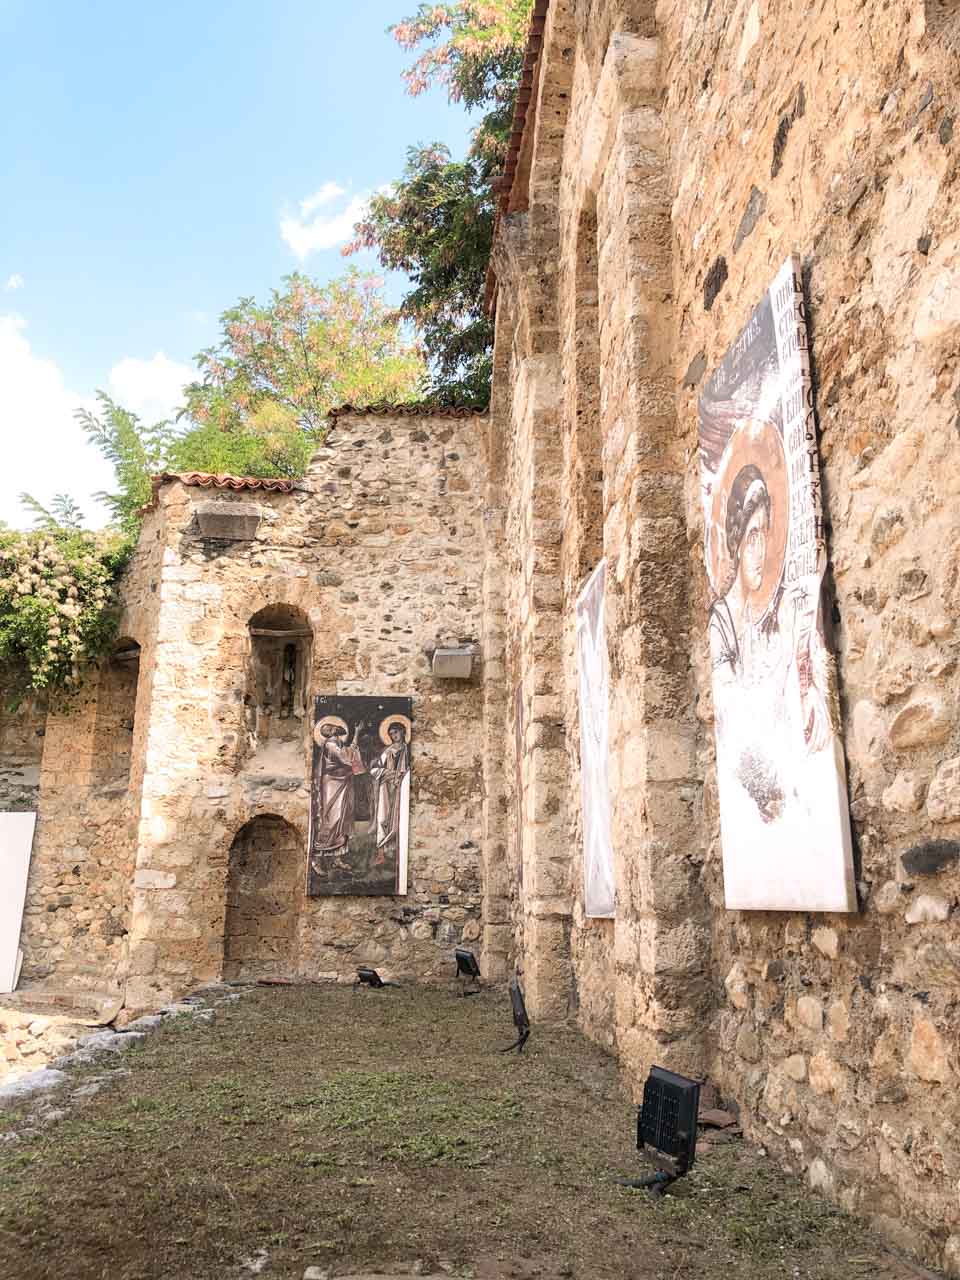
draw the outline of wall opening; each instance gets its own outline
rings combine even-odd
[[[250,651],[245,699],[248,725],[254,754],[272,744],[292,744],[298,753],[303,743],[307,709],[312,639],[312,630],[307,615],[295,606],[273,605],[259,611],[249,621]]]
[[[117,642],[112,654],[101,666],[98,690],[93,746],[92,779],[95,785],[122,788],[129,783],[141,650],[133,639],[125,638]]]
[[[47,708],[45,697],[33,695],[26,698],[13,710],[0,698],[0,812],[31,811],[38,807],[40,774]]]
[[[287,975],[295,970],[297,926],[303,894],[304,860],[299,834],[288,822],[275,815],[261,815],[247,822],[236,835],[229,851],[224,939],[223,978],[228,979]]]

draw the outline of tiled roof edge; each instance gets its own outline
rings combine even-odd
[[[329,410],[326,416],[332,424],[340,417],[351,416],[416,417],[466,418],[486,416],[488,409],[468,406],[440,406],[425,402],[414,402],[395,404],[377,404],[361,406],[342,405]]]
[[[257,490],[286,493],[292,492],[301,482],[296,480],[273,477],[252,477],[196,472],[175,473],[164,472],[151,477],[152,493],[151,500],[141,509],[145,512],[155,508],[160,490],[166,483],[179,482],[189,487],[238,491],[253,491]]]

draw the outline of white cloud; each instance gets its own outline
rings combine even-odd
[[[330,203],[339,197],[346,194],[346,189],[342,187],[335,181],[328,181],[312,195],[301,201],[299,206],[302,218],[307,218],[312,212],[326,204]]]
[[[15,291],[23,288],[25,284],[24,277],[19,273],[13,273],[8,278],[4,286],[5,291]]]
[[[107,389],[113,398],[148,424],[171,418],[183,403],[182,389],[185,385],[196,378],[196,371],[190,366],[172,360],[161,351],[148,360],[132,357],[123,358],[110,371]]]
[[[4,444],[4,466],[0,480],[0,519],[14,527],[30,527],[32,519],[19,503],[19,492],[28,491],[46,505],[59,492],[67,492],[76,498],[89,524],[102,525],[108,516],[104,509],[92,501],[92,492],[112,486],[112,469],[86,438],[73,416],[78,407],[92,408],[92,399],[66,387],[59,365],[36,354],[25,334],[25,321],[15,314],[0,315],[0,436]]]
[[[19,502],[19,493],[27,490],[46,506],[59,491],[69,493],[78,503],[89,526],[98,527],[107,522],[109,512],[91,496],[99,490],[111,490],[115,485],[112,468],[88,440],[74,416],[78,408],[96,409],[96,401],[90,391],[80,392],[68,387],[58,363],[36,354],[26,334],[26,322],[17,314],[0,314],[0,436],[4,445],[4,466],[0,475],[0,520],[14,527],[30,527],[34,520]],[[110,372],[106,388],[119,402],[149,423],[168,416],[180,405],[182,386],[194,376],[194,370],[158,352],[152,359],[123,358]]]
[[[299,260],[303,261],[313,252],[333,248],[348,241],[352,237],[354,225],[365,216],[370,193],[353,195],[341,209],[328,212],[317,212],[339,201],[348,193],[334,181],[326,183],[313,194],[300,202],[298,215],[286,214],[280,218],[280,236]]]

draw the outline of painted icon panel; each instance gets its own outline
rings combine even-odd
[[[704,389],[699,406],[699,436],[706,567],[711,589],[709,624],[725,893],[727,908],[834,911],[856,911],[849,817],[834,664],[824,636],[821,595],[826,553],[821,507],[819,460],[799,261],[786,262]]]
[[[412,699],[403,697],[317,696],[314,716],[310,838],[307,895],[405,895],[407,888],[412,721]]]

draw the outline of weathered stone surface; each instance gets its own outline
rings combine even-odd
[[[908,1068],[921,1080],[940,1083],[944,1083],[950,1076],[945,1047],[942,1039],[933,1022],[925,1016],[919,1014],[915,1016],[910,1042],[908,1058]]]
[[[906,705],[896,716],[890,726],[889,737],[891,746],[898,751],[913,747],[938,745],[946,741],[950,734],[953,724],[952,716],[945,698],[937,692],[927,691],[913,695]]]
[[[881,797],[884,808],[889,812],[902,813],[914,813],[919,811],[922,806],[927,784],[923,775],[914,770],[905,770],[898,773],[889,787],[884,790]]]
[[[257,504],[232,500],[196,502],[195,509],[201,538],[229,541],[249,541],[256,537],[263,515],[263,509]]]
[[[785,1059],[783,1063],[783,1070],[790,1078],[797,1082],[801,1082],[806,1078],[807,1072],[806,1060],[802,1054],[794,1054]]]
[[[753,1029],[744,1024],[740,1029],[736,1041],[736,1050],[739,1056],[746,1061],[754,1063],[759,1061],[761,1056],[761,1046],[759,1038]]]
[[[813,931],[811,939],[816,949],[823,955],[831,959],[836,959],[839,951],[839,936],[836,929],[822,926]]]
[[[796,1009],[798,1021],[812,1031],[821,1031],[823,1026],[823,1008],[821,1002],[814,997],[804,996],[798,999]]]
[[[946,920],[950,913],[950,903],[938,896],[927,894],[920,894],[912,899],[905,915],[906,922],[912,925],[916,924],[942,922]]]
[[[960,756],[941,763],[927,792],[926,812],[933,822],[953,822],[960,821]]]

